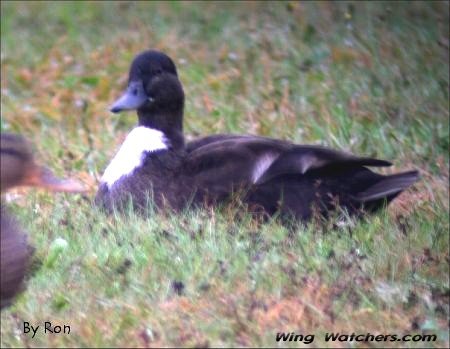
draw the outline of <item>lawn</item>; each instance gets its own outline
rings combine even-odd
[[[78,179],[91,189],[87,194],[51,194],[40,190],[18,189],[3,198],[27,231],[35,251],[25,289],[12,306],[1,312],[1,347],[76,347],[207,346],[352,347],[356,346],[449,347],[449,299],[449,2],[247,2],[243,3],[209,2],[1,2],[1,130],[26,135],[35,145],[37,157],[60,175]],[[394,162],[384,173],[418,169],[422,179],[393,202],[389,209],[357,221],[283,225],[276,219],[261,224],[236,207],[186,211],[177,216],[161,213],[144,218],[133,215],[106,216],[92,205],[99,178],[136,120],[134,112],[112,115],[107,109],[126,86],[128,67],[134,54],[149,48],[157,48],[174,58],[186,95],[184,131],[188,140],[216,133],[250,133],[308,144],[319,144]],[[385,342],[325,341],[325,335],[329,333],[437,335],[436,342]],[[277,332],[314,335],[314,342],[276,342]],[[43,333],[44,322],[70,326],[70,334]],[[24,332],[24,322],[40,327],[35,336]]]

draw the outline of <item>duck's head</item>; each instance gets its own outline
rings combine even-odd
[[[163,53],[155,50],[148,50],[137,55],[132,62],[129,72],[128,85],[124,94],[117,100],[113,104],[110,109],[111,112],[116,113],[127,110],[136,110],[139,118],[139,125],[148,127],[162,131],[170,139],[173,146],[180,142],[180,135],[182,143],[182,122],[184,102],[184,94],[182,86],[179,80],[175,65],[170,57]]]
[[[21,136],[14,134],[2,133],[0,137],[1,139],[0,156],[1,166],[1,192],[17,186],[34,186],[43,187],[55,191],[78,192],[82,192],[86,190],[80,183],[72,180],[63,180],[55,177],[50,170],[35,163],[30,144]]]

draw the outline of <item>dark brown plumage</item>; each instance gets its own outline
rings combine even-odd
[[[44,187],[56,191],[64,191],[75,192],[84,191],[84,189],[79,183],[69,180],[60,180],[54,177],[48,169],[36,165],[32,153],[30,144],[23,138],[17,135],[2,133],[0,137],[1,139],[0,157],[1,169],[1,193],[16,186],[35,186]],[[13,298],[21,289],[28,262],[32,248],[28,245],[26,235],[22,230],[18,223],[7,210],[4,206],[2,201],[0,221],[1,219],[1,225],[0,284],[1,308],[9,304]]]
[[[216,204],[226,201],[236,192],[240,192],[240,199],[246,203],[252,212],[262,212],[270,215],[280,212],[307,222],[316,212],[325,217],[339,206],[352,214],[360,214],[361,210],[374,211],[390,201],[418,179],[418,173],[413,171],[387,176],[372,172],[367,167],[391,166],[387,161],[357,156],[317,146],[299,145],[286,141],[255,136],[239,135],[214,135],[184,144],[182,123],[184,103],[184,94],[178,78],[175,66],[169,57],[158,51],[146,51],[136,57],[131,66],[127,91],[110,109],[114,112],[133,109],[137,110],[139,125],[130,133],[120,151],[105,172],[95,201],[108,209],[115,207],[122,208],[132,199],[134,208],[141,210],[153,202],[158,208],[169,207],[179,211],[188,205]]]
[[[13,297],[20,291],[23,278],[25,274],[27,264],[30,256],[29,251],[29,247],[27,243],[27,239],[16,220],[10,215],[4,207],[1,207],[1,252],[0,256],[1,260],[1,272],[0,276],[1,282],[1,308],[9,304]]]

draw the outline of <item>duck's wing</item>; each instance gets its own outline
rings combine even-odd
[[[186,158],[185,167],[186,173],[194,177],[198,186],[205,185],[213,185],[220,183],[226,186],[239,184],[252,185],[259,185],[267,182],[276,177],[287,174],[299,174],[304,175],[311,171],[336,166],[360,167],[365,166],[391,166],[390,162],[371,158],[360,157],[318,146],[296,145],[290,142],[255,136],[234,136],[218,135],[204,138],[190,148]]]
[[[392,165],[390,162],[373,158],[355,156],[349,153],[334,150],[318,146],[296,145],[291,149],[282,153],[258,179],[257,184],[261,184],[281,175],[290,174],[305,174],[312,171],[319,170],[342,168],[352,168],[365,166],[374,167],[383,167]]]

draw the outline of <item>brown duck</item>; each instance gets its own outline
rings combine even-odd
[[[58,179],[46,168],[40,166],[35,163],[30,144],[21,136],[13,134],[1,133],[1,147],[0,151],[1,171],[1,193],[18,186],[30,186],[41,187],[56,191],[79,192],[86,190],[79,183],[71,180],[62,180]],[[0,253],[1,265],[0,275],[1,283],[1,308],[9,304],[13,298],[20,290],[30,256],[31,250],[27,242],[26,235],[19,225],[15,218],[7,211],[2,200],[1,209],[1,255]]]

